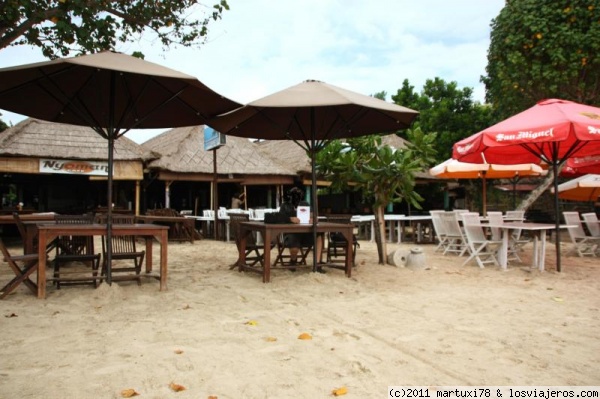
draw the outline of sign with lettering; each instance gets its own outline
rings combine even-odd
[[[70,174],[94,176],[108,176],[108,162],[79,160],[69,160],[47,159],[39,159],[39,169],[40,173]]]

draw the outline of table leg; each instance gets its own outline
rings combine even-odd
[[[533,231],[534,239],[533,252],[532,267],[537,267],[539,268],[540,257],[539,250],[539,237],[537,233]]]
[[[153,237],[145,237],[146,251],[146,273],[151,273],[153,268],[152,261],[152,253],[153,241]],[[161,238],[162,240],[162,236],[161,234]]]
[[[47,243],[47,234],[45,230],[41,230],[38,234],[38,259],[37,282],[37,295],[38,299],[44,299],[46,296],[46,269],[47,257],[45,252]]]
[[[161,232],[160,241],[160,291],[163,291],[167,289],[167,268],[168,240],[168,236],[167,231]]]
[[[270,257],[271,247],[270,249],[271,237],[271,231],[267,228],[264,235],[263,240],[264,240],[263,247],[264,264],[263,269],[263,283],[267,283],[270,282],[270,268],[271,264]]]
[[[539,267],[539,271],[544,271],[545,267],[545,262],[546,242],[547,242],[546,238],[546,234],[545,230],[540,232],[541,238],[541,247],[540,252]]]
[[[499,258],[499,262],[502,269],[505,270],[507,269],[508,255],[508,238],[510,234],[510,230],[508,229],[502,229],[503,233],[502,238],[502,245],[500,249]]]

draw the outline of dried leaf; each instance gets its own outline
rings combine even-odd
[[[258,322],[254,320],[250,320],[245,323],[247,325],[254,326],[258,325]]]
[[[169,384],[169,388],[174,391],[177,392],[184,391],[186,388],[183,386],[172,382]]]
[[[264,339],[268,342],[273,342],[277,341],[277,338],[275,337],[267,337]]]
[[[557,302],[562,302],[564,301],[562,297],[553,297],[552,299]]]
[[[303,333],[298,336],[298,339],[303,340],[312,340],[312,336],[308,333]]]
[[[211,395],[206,399],[218,399],[217,396]]]
[[[180,349],[177,349],[173,352],[176,354],[183,354],[184,352],[184,351]]]
[[[346,387],[342,387],[335,389],[332,391],[332,395],[335,396],[341,396],[347,394],[347,392],[348,392]]]
[[[125,389],[121,391],[121,396],[124,398],[129,398],[140,395],[133,389]]]
[[[14,313],[9,314],[11,315],[5,315],[6,318],[9,318],[18,317],[18,315]]]

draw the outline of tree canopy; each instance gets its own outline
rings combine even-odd
[[[597,55],[600,49],[600,7],[597,1],[577,0],[566,2],[559,0],[507,0],[506,5],[492,22],[491,39],[488,55],[487,75],[481,78],[486,87],[486,101],[493,106],[498,118],[503,119],[530,107],[540,100],[547,98],[560,98],[587,104],[596,104],[600,102],[600,59]]]
[[[436,160],[440,162],[451,157],[452,144],[493,124],[491,109],[486,105],[482,105],[472,99],[473,89],[469,88],[459,88],[456,82],[447,82],[437,77],[427,80],[421,92],[417,93],[406,79],[402,86],[392,98],[395,103],[414,109],[420,112],[413,126],[420,127],[423,131],[431,133],[436,132],[438,137],[434,144],[437,154]]]
[[[173,45],[179,45],[188,47],[204,43],[210,21],[220,19],[223,11],[230,9],[226,0],[221,0],[210,8],[195,0],[179,0],[159,1],[137,0],[128,1],[116,0],[4,0],[0,2],[0,49],[13,45],[30,45],[40,47],[47,58],[55,58],[73,53],[91,53],[115,48],[116,43],[136,41],[144,34],[153,34],[165,49]]]

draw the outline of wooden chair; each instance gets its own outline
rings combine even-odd
[[[111,276],[113,281],[120,281],[133,280],[137,281],[138,285],[141,285],[141,270],[145,254],[145,250],[139,251],[136,248],[136,237],[133,235],[112,235],[111,240]],[[108,264],[107,253],[107,236],[102,236],[102,250],[103,258],[101,275],[106,276]],[[112,224],[134,224],[135,218],[128,215],[113,215],[112,220]],[[113,263],[116,261],[130,261],[127,266],[123,262]]]
[[[339,232],[331,232],[327,234],[327,263],[344,263],[347,256],[346,252],[347,244],[346,238]],[[344,224],[351,224],[352,215],[330,215],[326,219],[327,222]],[[352,262],[353,266],[355,266],[356,252],[360,246],[355,235],[353,235],[353,240],[352,247],[353,245]]]
[[[98,274],[100,260],[100,253],[94,253],[94,244],[93,237],[89,236],[58,236],[56,242],[56,255],[54,259],[54,273],[52,278],[48,278],[48,281],[54,281],[57,289],[61,289],[61,285],[68,284],[92,284],[96,288],[101,278]],[[57,224],[86,224],[93,223],[94,219],[93,215],[89,214],[85,215],[56,215],[55,219]],[[83,269],[72,262],[81,262],[88,265],[88,268]],[[69,263],[71,267],[61,271],[61,267]]]
[[[276,239],[277,255],[271,267],[273,269],[279,268],[288,269],[294,269],[298,266],[307,266],[307,259],[308,255],[313,248],[313,244],[307,245],[300,245],[297,257],[296,262],[292,262],[291,255],[289,251],[289,247],[285,240],[285,234],[279,234]]]
[[[1,239],[0,240],[0,252],[2,253],[4,261],[8,264],[9,268],[14,272],[15,277],[3,287],[0,290],[0,299],[4,298],[12,292],[22,283],[35,295],[37,295],[37,285],[29,279],[30,275],[37,271],[38,267],[38,254],[12,255],[9,252]]]
[[[264,254],[261,252],[264,246],[256,244],[256,238],[250,233],[246,238],[246,249],[245,251],[246,267],[259,267],[256,265],[260,264],[260,267],[264,267]],[[233,212],[229,213],[230,223],[230,233],[232,233],[239,253],[240,250],[241,232],[240,223],[243,222],[249,221],[249,215],[244,213]],[[230,266],[230,270],[239,266],[239,258],[235,263]]]
[[[37,253],[38,246],[37,233],[37,228],[36,233],[33,237],[28,237],[27,228],[23,222],[18,212],[14,212],[13,215],[14,220],[20,235],[23,241],[24,253],[26,252]],[[46,252],[47,254],[53,251],[56,247],[57,243],[57,239],[54,239],[46,245]],[[31,248],[27,248],[29,240],[31,243]]]

